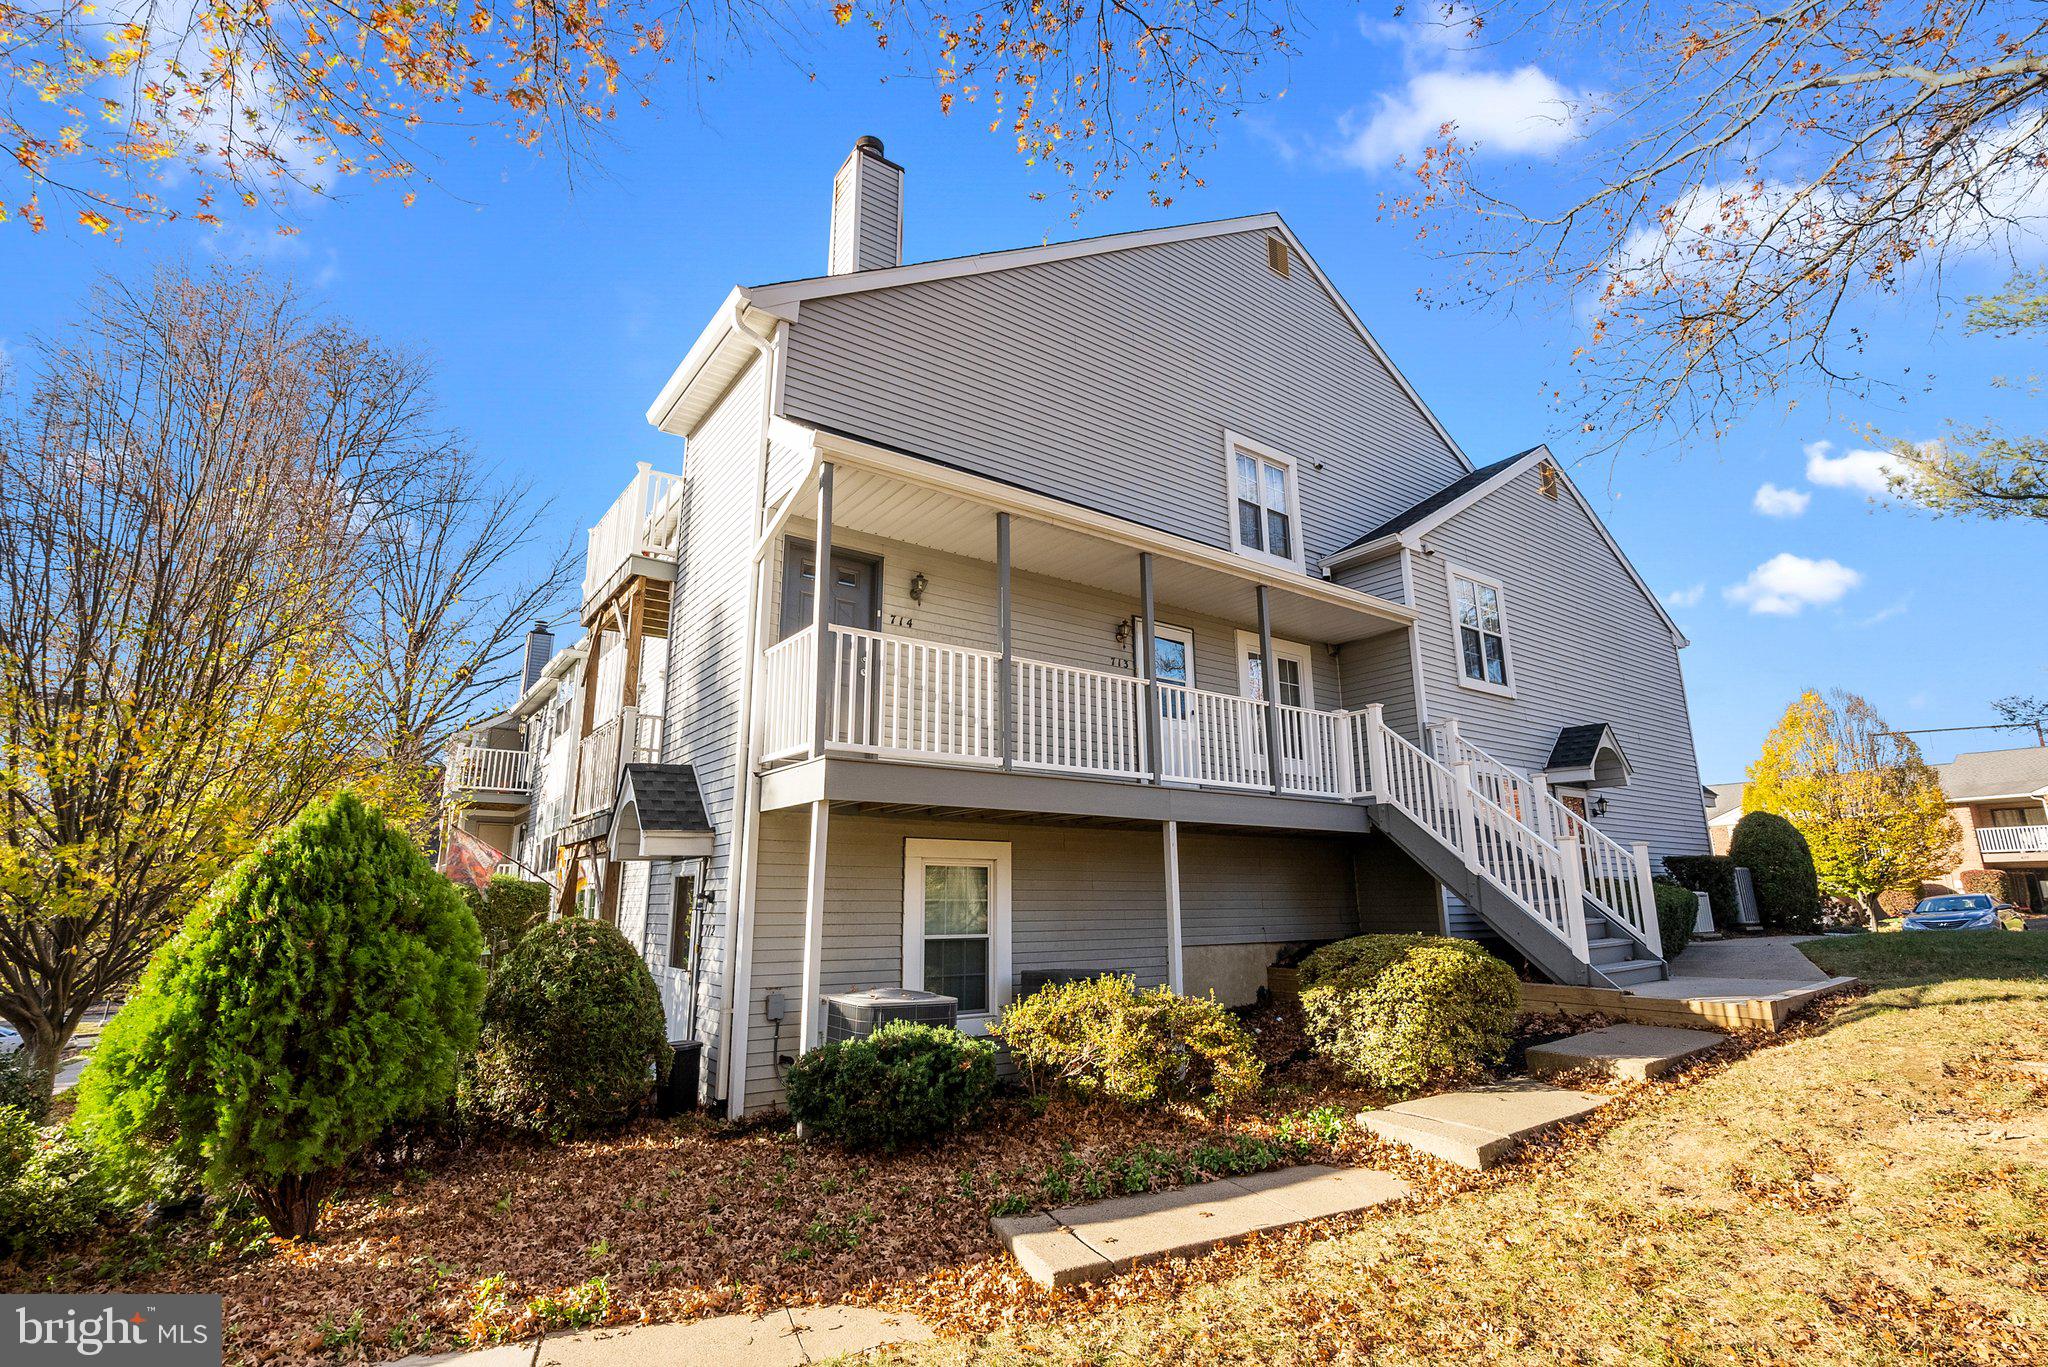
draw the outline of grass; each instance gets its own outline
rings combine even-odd
[[[1072,1297],[1047,1296],[1033,1318],[978,1337],[951,1337],[899,1351],[893,1361],[925,1365],[970,1362],[1648,1362],[2000,1363],[2037,1361],[2048,1336],[2048,1089],[2005,1066],[2016,1057],[2048,1057],[2048,935],[1927,935],[1839,938],[1806,946],[1823,969],[1864,979],[1866,994],[1831,1004],[1822,1018],[1695,1081],[1650,1088],[1598,1137],[1536,1158],[1498,1183],[1442,1203],[1369,1219],[1337,1237],[1285,1236],[1194,1264],[1148,1270]]]

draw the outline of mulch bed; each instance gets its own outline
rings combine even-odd
[[[1383,1100],[1308,1056],[1295,1008],[1263,1008],[1249,1016],[1270,1075],[1257,1101],[1217,1117],[1188,1106],[1147,1110],[1007,1096],[990,1122],[925,1150],[885,1158],[797,1140],[787,1125],[732,1126],[701,1118],[641,1122],[616,1135],[554,1147],[500,1141],[473,1146],[401,1174],[362,1174],[331,1202],[317,1244],[291,1245],[265,1238],[256,1224],[199,1216],[154,1232],[118,1231],[31,1268],[0,1266],[0,1285],[22,1290],[214,1292],[226,1297],[228,1359],[245,1362],[377,1360],[523,1337],[540,1329],[673,1321],[784,1305],[849,1300],[896,1306],[961,1329],[1130,1294],[1129,1278],[1076,1296],[1041,1292],[1000,1255],[987,1228],[990,1214],[1172,1186],[1250,1165],[1313,1161],[1387,1168],[1411,1179],[1426,1200],[1469,1188],[1484,1178],[1381,1143],[1350,1120]],[[1532,1018],[1523,1028],[1529,1040],[1560,1034],[1562,1022]]]

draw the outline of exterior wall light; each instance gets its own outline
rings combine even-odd
[[[908,592],[911,599],[920,606],[928,586],[927,576],[923,572],[918,572],[913,575],[909,585]]]

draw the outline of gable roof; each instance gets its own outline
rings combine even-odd
[[[1340,314],[1461,465],[1471,468],[1470,458],[1406,378],[1279,214],[1271,211],[1247,216],[1113,234],[1061,243],[998,250],[872,270],[811,277],[733,289],[647,411],[648,422],[668,432],[685,433],[751,355],[747,344],[734,345],[745,314],[762,314],[764,324],[797,324],[805,300],[884,290],[936,280],[961,278],[1161,245],[1259,231],[1278,233]]]
[[[624,766],[610,819],[610,840],[618,860],[701,857],[711,855],[715,836],[693,766],[681,764],[631,763]]]
[[[1632,773],[1632,767],[1610,725],[1604,721],[1563,727],[1542,772],[1564,781],[1590,781],[1595,778],[1599,756],[1604,751],[1611,753],[1620,766],[1622,774],[1621,785],[1626,786]]]
[[[1711,800],[1705,803],[1705,813],[1711,823],[1725,816],[1739,818],[1742,814],[1743,794],[1747,785],[1746,781],[1733,781],[1706,785],[1703,795],[1711,795]]]
[[[1566,490],[1681,647],[1690,644],[1681,629],[1607,529],[1603,521],[1549,451],[1547,445],[1538,445],[1482,468],[1477,468],[1320,561],[1325,574],[1355,563],[1379,558],[1403,547],[1418,547],[1424,535],[1501,489],[1525,470],[1548,461],[1556,471],[1561,487]]]
[[[1949,764],[1936,766],[1944,792],[1952,803],[1998,797],[2041,796],[2048,787],[2048,748],[2031,747],[2018,749],[1961,753]]]

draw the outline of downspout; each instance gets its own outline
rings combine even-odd
[[[725,964],[728,976],[724,1019],[720,1031],[720,1050],[728,1116],[738,1118],[744,1113],[747,1037],[760,806],[754,690],[763,594],[758,553],[747,567],[748,589],[741,664],[738,735],[735,742],[735,765],[744,795],[734,839],[731,909],[727,919]],[[771,444],[771,426],[787,324],[777,323],[772,343],[747,327],[738,300],[732,301],[730,322],[734,332],[754,347],[763,363],[759,454],[751,516],[752,539],[758,543],[762,534]]]

